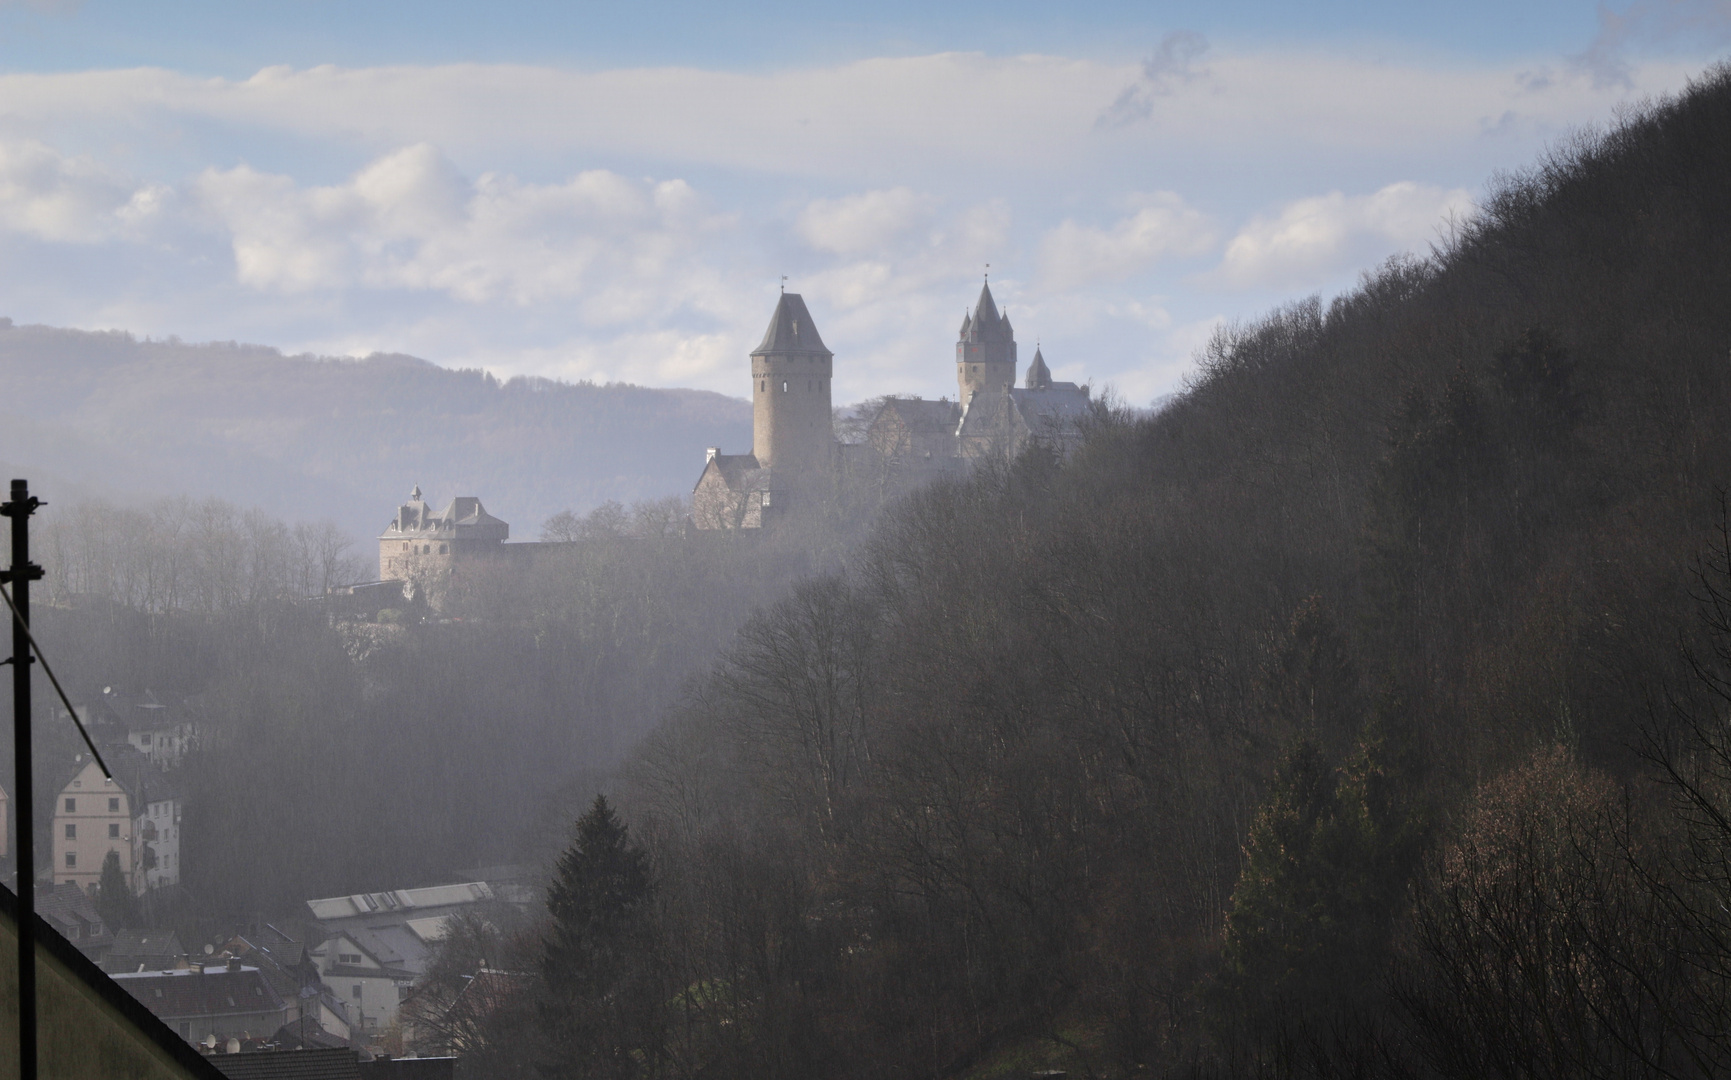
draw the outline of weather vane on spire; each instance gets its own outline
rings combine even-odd
[[[782,293],[785,294],[785,284],[788,279],[787,275],[780,275],[780,288]]]
[[[990,264],[988,261],[985,265],[985,279],[989,282],[989,276]]]

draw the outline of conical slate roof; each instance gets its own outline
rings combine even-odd
[[[975,328],[981,328],[993,326],[1000,320],[999,312],[989,288],[989,281],[982,285],[982,291],[976,305],[973,321]]]
[[[761,344],[749,355],[818,355],[827,357],[834,356],[824,345],[800,295],[793,293],[783,293]]]
[[[1050,371],[1044,360],[1038,345],[1035,354],[1026,374],[1024,386],[1028,389],[1050,389],[1053,382]]]

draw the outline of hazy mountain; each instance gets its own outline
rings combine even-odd
[[[362,540],[379,532],[413,484],[438,503],[458,494],[481,495],[489,511],[511,522],[514,538],[533,539],[544,519],[562,509],[583,510],[611,499],[627,502],[689,491],[702,466],[704,446],[742,447],[750,443],[750,404],[714,393],[517,378],[504,382],[477,370],[454,371],[403,355],[377,355],[361,360],[287,356],[266,347],[135,340],[130,334],[19,326],[0,320],[0,362],[8,378],[0,410],[0,463],[10,476],[28,476],[50,501],[94,495],[123,502],[167,494],[212,495],[268,509],[290,520],[330,518]]]

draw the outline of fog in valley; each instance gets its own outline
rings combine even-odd
[[[1523,95],[1623,93],[1591,126],[1536,127],[1537,150],[1485,175],[1242,212],[1134,195],[1118,232],[1077,223],[1071,203],[1031,231],[1023,190],[960,209],[959,195],[746,195],[694,165],[696,184],[591,170],[559,188],[433,161],[431,142],[343,182],[216,167],[155,188],[105,158],[7,147],[0,171],[116,200],[78,233],[67,206],[39,198],[0,224],[43,248],[45,280],[124,249],[179,269],[187,294],[169,302],[134,279],[100,279],[83,314],[0,323],[0,464],[47,502],[30,518],[32,627],[76,714],[35,676],[32,865],[3,853],[58,949],[43,992],[42,1076],[118,1070],[149,1055],[163,1075],[834,1080],[1731,1076],[1731,66],[1694,65],[1668,85],[1615,28],[1654,40],[1701,19],[1602,16],[1595,44],[1557,69],[1522,70]],[[1150,120],[1248,55],[1173,33],[1096,112],[1099,140]],[[162,335],[158,319],[277,330],[284,349]],[[792,264],[774,288],[738,285],[756,258],[722,250],[744,238]],[[261,71],[243,93],[374,69]],[[197,246],[231,232],[234,283]],[[16,791],[12,744],[0,748],[0,788]],[[0,1054],[16,1060],[19,1029],[0,1023]]]

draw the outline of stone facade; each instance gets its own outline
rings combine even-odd
[[[435,514],[416,486],[379,538],[379,577],[385,581],[402,581],[423,587],[448,577],[464,559],[498,553],[509,535],[508,523],[487,513],[477,496],[459,496],[441,512]]]

